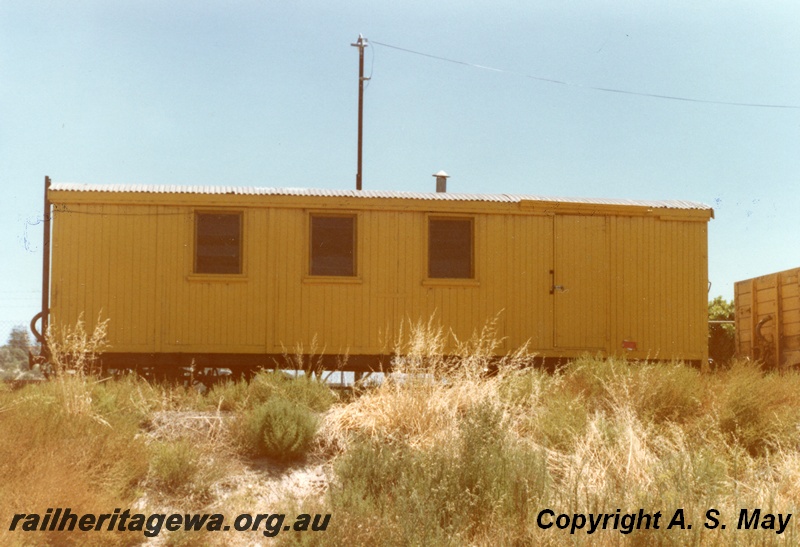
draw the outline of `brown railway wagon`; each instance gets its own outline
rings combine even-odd
[[[46,285],[43,296],[44,324],[72,325],[83,315],[90,327],[99,314],[108,319],[109,349],[103,355],[104,366],[173,366],[190,364],[244,368],[270,366],[287,354],[308,352],[314,346],[328,368],[347,355],[346,370],[367,370],[388,364],[401,325],[431,318],[462,341],[495,317],[499,356],[525,345],[543,359],[569,359],[585,353],[700,362],[707,359],[707,222],[714,214],[710,207],[692,202],[562,198],[536,196],[233,187],[117,186],[60,183],[47,187],[46,206],[52,217],[52,256],[45,256]]]
[[[766,366],[782,368],[800,365],[800,268],[796,268],[736,282],[734,289],[737,352],[742,356],[762,360]]]

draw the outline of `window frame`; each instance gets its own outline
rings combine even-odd
[[[306,275],[303,281],[310,282],[358,283],[361,283],[359,268],[360,268],[359,251],[359,214],[351,212],[309,211],[307,218],[307,246]],[[346,218],[352,221],[353,234],[352,239],[352,274],[313,273],[314,245],[313,231],[315,218]]]
[[[193,210],[193,218],[192,237],[193,241],[189,279],[215,280],[222,279],[228,280],[233,279],[240,280],[246,278],[245,264],[245,218],[244,211],[240,209],[218,209],[197,209]],[[238,240],[238,271],[234,272],[205,272],[198,271],[199,230],[200,218],[202,215],[214,215],[219,216],[223,215],[238,216],[239,221],[238,225],[239,229]]]
[[[425,234],[425,275],[423,284],[428,285],[456,285],[475,286],[479,285],[477,271],[477,263],[476,220],[475,216],[430,214],[426,215]],[[469,277],[445,277],[439,276],[435,277],[431,275],[431,223],[441,221],[468,222],[470,227],[470,236]]]

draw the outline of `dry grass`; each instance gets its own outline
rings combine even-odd
[[[377,438],[390,443],[404,443],[414,448],[420,448],[449,445],[457,431],[459,419],[469,408],[483,403],[494,404],[501,385],[507,376],[528,363],[531,357],[523,350],[506,357],[498,365],[493,353],[498,344],[493,321],[471,338],[463,342],[455,340],[455,353],[447,355],[444,348],[452,343],[432,318],[428,322],[404,325],[395,349],[394,371],[378,386],[367,390],[360,396],[348,404],[335,406],[325,415],[319,444],[325,452],[344,450],[351,439]],[[486,371],[496,365],[500,373],[487,378]]]
[[[90,415],[97,419],[103,419],[97,414],[92,412],[91,390],[86,389],[85,379],[97,373],[96,366],[98,356],[107,345],[106,334],[108,320],[103,320],[98,316],[97,324],[91,332],[87,332],[82,313],[74,326],[57,327],[52,323],[48,328],[47,337],[50,354],[51,374],[53,375],[63,410],[71,415]]]
[[[338,523],[326,537],[326,544],[374,543],[389,544],[561,544],[566,541],[584,545],[695,544],[709,545],[794,544],[800,538],[794,521],[780,537],[770,530],[736,531],[740,508],[759,508],[764,512],[795,513],[800,506],[800,456],[800,374],[779,375],[765,374],[755,365],[741,361],[728,370],[703,371],[677,363],[659,364],[584,357],[551,374],[526,367],[528,356],[523,351],[499,364],[496,376],[483,376],[494,342],[480,339],[493,331],[489,327],[467,344],[479,350],[458,360],[441,357],[447,337],[430,322],[407,330],[402,374],[345,405],[337,405],[326,415],[320,437],[322,451],[337,454],[337,480],[326,503]],[[613,530],[570,536],[569,531],[541,530],[535,521],[539,510],[547,508],[566,513],[659,511],[669,516],[682,507],[692,530],[653,530],[625,535]],[[719,509],[727,530],[709,530],[702,526],[708,509]],[[493,418],[475,421],[476,414]]]
[[[105,332],[107,322],[99,320],[90,333],[82,319],[71,328],[50,329],[53,374],[48,382],[16,390],[0,389],[0,513],[4,521],[16,513],[44,512],[47,507],[70,507],[73,513],[97,513],[125,507],[144,512],[220,512],[232,514],[263,510],[259,507],[228,503],[230,478],[250,465],[237,451],[238,445],[229,424],[237,422],[236,417],[265,404],[289,403],[309,416],[326,409],[336,398],[327,387],[307,379],[296,381],[283,374],[261,373],[250,382],[231,382],[217,386],[206,394],[176,384],[150,384],[134,375],[104,380],[95,375],[97,358],[106,347]],[[69,545],[140,545],[142,535],[108,532],[55,534],[37,533],[36,544]],[[164,544],[228,544],[232,537],[213,537],[202,534],[163,534]],[[0,542],[4,545],[28,545],[32,539],[28,534],[7,533],[0,526]],[[233,481],[235,489],[244,487]]]
[[[63,382],[27,387],[13,393],[0,396],[0,510],[4,519],[15,513],[43,512],[47,507],[70,507],[75,511],[91,512],[101,508],[132,504],[138,495],[138,485],[147,474],[147,452],[136,417],[122,413],[103,413],[92,407],[75,407],[75,400],[91,401],[91,387],[76,378],[66,378]],[[62,544],[114,545],[126,541],[118,534],[100,533],[95,537],[63,536],[48,538]],[[21,537],[16,536],[8,540],[22,541]],[[43,534],[37,541],[48,539]]]
[[[61,505],[87,511],[138,504],[149,511],[170,509],[227,513],[284,509],[290,513],[332,513],[331,525],[324,534],[277,536],[277,541],[332,545],[558,545],[567,542],[578,545],[787,545],[800,541],[794,516],[786,532],[735,530],[740,508],[759,508],[764,512],[796,513],[800,506],[800,374],[765,374],[752,363],[737,362],[729,370],[703,371],[679,364],[654,364],[584,357],[551,374],[526,366],[531,358],[523,349],[499,362],[491,357],[498,345],[491,322],[468,341],[455,340],[432,321],[406,326],[396,350],[399,373],[341,403],[321,384],[274,374],[259,375],[250,383],[224,383],[203,394],[179,386],[151,385],[132,377],[105,383],[85,373],[66,374],[44,385],[0,393],[0,515]],[[301,497],[290,481],[323,481],[321,474],[267,460],[249,460],[236,453],[228,425],[271,401],[286,401],[322,417],[310,468],[333,466],[333,480],[325,497],[317,485]],[[660,512],[670,516],[681,507],[693,529],[635,531],[627,536],[615,530],[570,535],[568,530],[540,530],[535,519],[544,507],[562,513]],[[163,538],[169,544],[224,544],[236,537],[176,534]],[[59,541],[117,543],[131,540],[121,533],[59,537]],[[719,509],[727,530],[705,530],[705,510]],[[79,347],[91,348],[90,337],[75,336]],[[268,486],[286,482],[286,490]]]

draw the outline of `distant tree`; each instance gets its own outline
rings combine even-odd
[[[10,379],[16,376],[23,368],[27,370],[27,356],[20,350],[6,346],[2,346],[0,349],[0,380]]]
[[[723,364],[729,362],[735,354],[735,326],[732,324],[709,324],[709,357],[717,364]],[[725,300],[722,296],[718,296],[708,303],[708,315],[710,321],[733,321],[735,317],[735,307],[734,302]]]
[[[19,349],[27,353],[32,346],[27,329],[21,326],[12,327],[6,346],[13,348]]]
[[[5,377],[13,376],[20,371],[24,371],[28,369],[28,351],[32,349],[32,345],[26,329],[20,325],[11,329],[6,345],[0,346],[0,376]]]

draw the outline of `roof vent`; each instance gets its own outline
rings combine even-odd
[[[431,176],[436,177],[436,193],[446,193],[447,178],[449,178],[448,174],[442,170]]]

